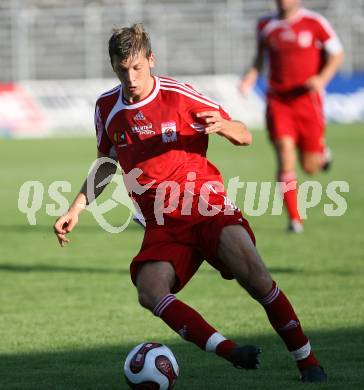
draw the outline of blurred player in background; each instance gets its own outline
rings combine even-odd
[[[268,131],[276,152],[278,164],[277,180],[282,183],[282,194],[289,218],[289,231],[298,233],[304,231],[297,204],[297,182],[295,170],[296,158],[296,149],[298,147],[300,162],[305,173],[313,174],[321,170],[327,170],[331,162],[331,154],[325,143],[324,133],[325,127],[322,97],[325,87],[341,65],[343,57],[342,45],[327,20],[317,13],[301,8],[301,0],[276,0],[278,12],[260,19],[257,28],[257,52],[252,66],[245,74],[240,85],[240,90],[244,95],[253,87],[262,68],[267,54],[269,69],[269,84],[267,94],[267,106],[266,119]]]
[[[154,58],[148,36],[141,25],[115,30],[109,42],[109,51],[112,67],[121,82],[119,86],[101,95],[96,104],[95,119],[97,138],[98,158],[112,157],[118,160],[123,170],[125,183],[138,205],[146,222],[145,236],[139,253],[133,260],[130,269],[133,282],[137,287],[140,304],[162,320],[183,338],[194,343],[203,350],[215,353],[231,362],[236,367],[250,369],[257,368],[260,349],[254,345],[239,346],[233,341],[226,338],[203,319],[201,315],[174,295],[184,287],[205,259],[227,279],[235,279],[262,305],[273,327],[281,337],[296,361],[303,381],[308,382],[326,381],[326,375],[313,354],[309,342],[289,301],[271,278],[256,249],[254,235],[240,211],[227,199],[220,173],[206,158],[209,134],[217,134],[225,138],[235,145],[249,145],[253,139],[243,123],[232,120],[222,107],[197,92],[190,86],[165,77],[156,77],[151,74]],[[105,179],[117,170],[115,164],[109,162],[101,165],[92,184],[94,193],[90,195],[87,191],[88,178],[67,213],[56,221],[54,229],[61,246],[69,241],[66,235],[77,225],[79,213],[99,194],[106,185]],[[164,193],[166,197],[158,200],[158,194],[164,183],[172,183],[182,191]],[[139,168],[137,185],[130,189],[130,173]],[[157,217],[160,206],[163,210],[164,223],[160,224]],[[175,204],[174,208],[167,211],[165,205]],[[201,211],[202,207],[210,210],[209,215]]]

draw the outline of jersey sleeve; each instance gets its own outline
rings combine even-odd
[[[343,51],[342,45],[337,35],[327,19],[320,15],[318,19],[317,37],[318,41],[322,43],[323,47],[328,54],[334,55],[339,53]]]
[[[188,97],[183,99],[185,107],[185,111],[187,114],[187,120],[192,128],[197,131],[203,132],[206,126],[205,118],[199,118],[197,115],[198,113],[210,111],[217,111],[220,113],[221,117],[227,120],[231,120],[231,117],[221,105],[211,100],[193,89],[194,93],[193,93],[191,88],[191,92]]]
[[[95,126],[97,141],[97,147],[98,151],[108,156],[110,156],[111,152],[111,150],[113,146],[106,132],[105,126],[103,121],[102,118],[100,108],[98,103],[96,103],[95,110],[95,116],[94,118]]]
[[[231,118],[229,114],[222,108],[219,104],[216,108],[208,106],[196,106],[190,109],[189,112],[190,126],[195,130],[199,132],[203,132],[207,126],[205,119],[197,116],[198,113],[210,111],[219,111],[221,117],[227,120],[231,120]]]
[[[258,45],[263,45],[266,35],[266,28],[268,25],[272,20],[274,16],[274,14],[270,14],[262,17],[257,20],[256,27],[256,41]]]

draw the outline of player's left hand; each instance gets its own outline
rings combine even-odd
[[[220,112],[218,111],[204,111],[206,112],[201,112],[196,114],[198,118],[200,118],[204,119],[207,125],[205,129],[205,134],[209,134],[216,133],[223,134],[226,126],[225,126],[228,122],[226,119],[222,118]]]
[[[305,85],[309,90],[317,92],[321,94],[323,92],[326,85],[323,79],[318,75],[316,75],[311,77],[306,80]]]

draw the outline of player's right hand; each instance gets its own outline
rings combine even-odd
[[[61,247],[65,247],[63,246],[71,241],[65,236],[72,231],[75,226],[78,222],[78,217],[77,213],[73,213],[69,212],[62,216],[57,219],[53,227],[55,233],[57,237],[59,243]]]

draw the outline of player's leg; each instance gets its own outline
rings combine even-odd
[[[283,199],[289,218],[289,230],[298,233],[303,231],[301,220],[298,209],[297,198],[297,180],[295,170],[296,159],[295,142],[293,138],[289,136],[282,136],[273,141],[277,159],[277,164],[278,168],[277,173],[277,179],[280,184],[281,182],[281,188]]]
[[[161,261],[152,261],[150,262],[144,262],[139,264],[136,282],[136,287],[137,287],[139,303],[145,308],[151,311],[153,311],[162,298],[170,294],[172,289],[175,284],[175,273],[172,263]]]
[[[314,174],[320,171],[321,170],[324,163],[323,160],[323,154],[321,153],[309,152],[303,152],[301,155],[301,162],[303,170],[308,174]]]
[[[331,151],[325,144],[325,124],[323,110],[322,99],[318,93],[310,92],[310,93],[303,95],[299,100],[295,108],[299,119],[298,124],[300,136],[300,159],[303,170],[309,174],[314,174],[322,170],[326,171],[330,168],[332,161],[332,156]]]
[[[229,340],[223,336],[214,328],[204,320],[204,318],[195,310],[177,298],[171,293],[176,283],[176,275],[174,267],[170,262],[162,261],[152,261],[140,263],[136,279],[136,284],[140,304],[149,310],[155,315],[159,317],[171,328],[185,340],[192,342],[202,349],[208,352],[214,352],[220,356],[229,359],[231,352],[236,345],[233,341]],[[259,351],[257,347],[253,346],[243,346],[244,357],[239,362],[241,367],[249,369],[257,368],[258,363],[257,356]]]
[[[314,139],[309,141],[312,150],[313,149],[318,151],[305,151],[301,152],[301,159],[300,157],[302,167],[304,171],[308,174],[314,174],[320,171],[327,171],[331,168],[333,159],[331,149],[327,146],[321,147],[321,142]]]
[[[262,305],[266,312],[269,320],[272,326],[282,339],[296,361],[297,365],[301,372],[302,380],[315,381],[322,381],[327,378],[317,361],[313,353],[307,336],[304,334],[298,318],[290,302],[274,281],[272,281],[271,277],[259,255],[247,231],[241,225],[231,225],[223,228],[220,237],[218,251],[218,256],[223,265],[229,268],[235,278],[250,294],[255,299]]]
[[[297,183],[295,170],[296,158],[296,144],[298,136],[296,122],[294,118],[295,113],[291,106],[291,101],[277,98],[273,96],[268,96],[267,103],[267,115],[266,113],[267,127],[270,138],[273,144],[277,159],[277,179],[281,186],[282,195],[285,207],[287,211],[289,219],[289,231],[298,232],[302,231],[301,219],[297,207]]]

